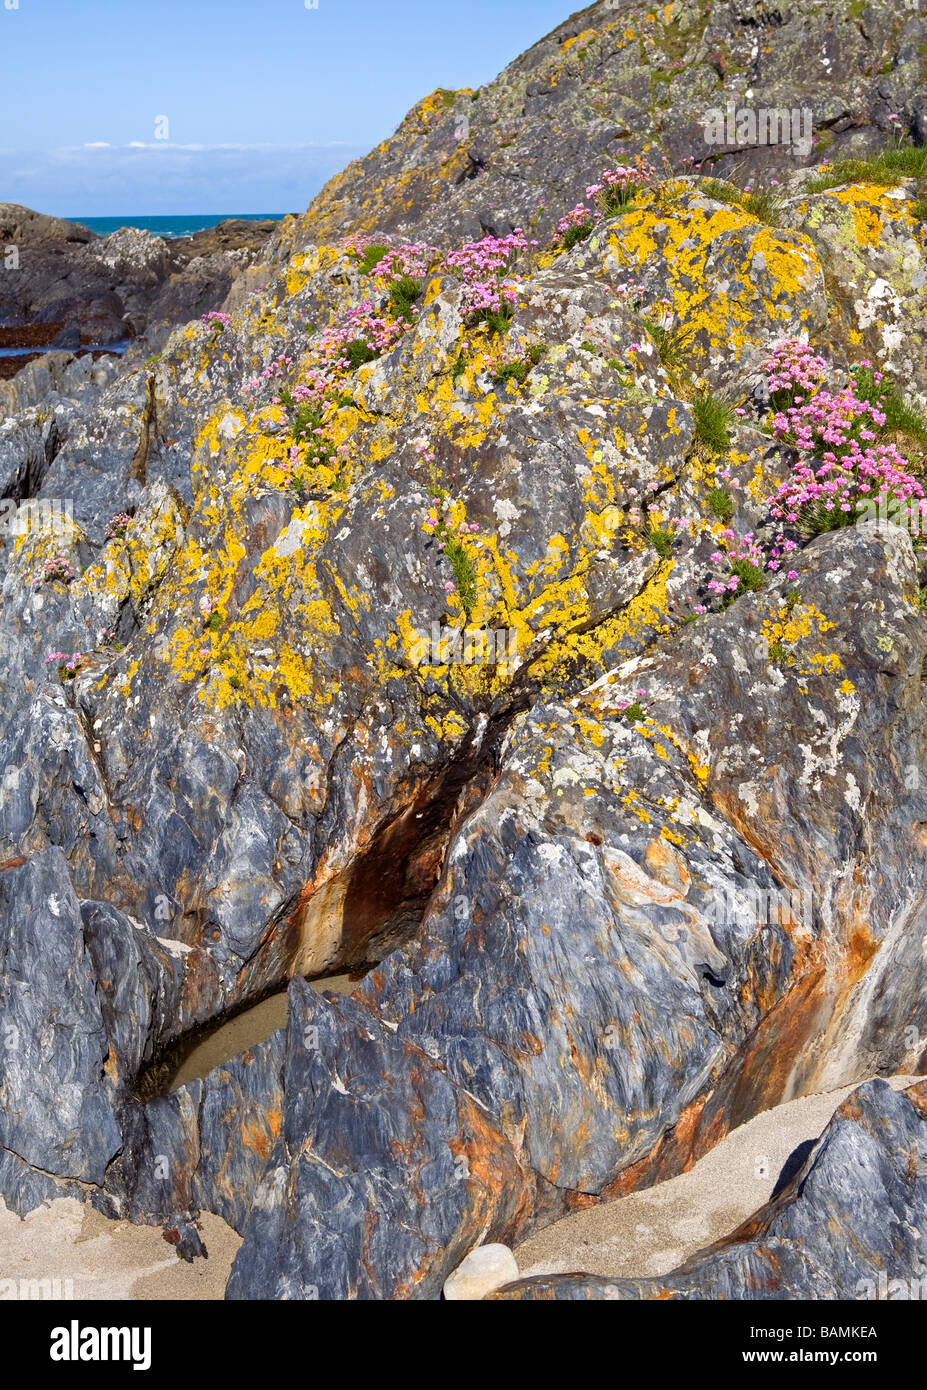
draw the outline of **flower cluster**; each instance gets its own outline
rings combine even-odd
[[[613,216],[631,203],[641,189],[647,186],[656,172],[656,167],[639,158],[633,165],[621,165],[603,172],[598,182],[587,186],[586,198],[596,202],[600,215]]]
[[[592,230],[595,222],[602,217],[601,213],[579,203],[557,222],[555,242],[562,242],[567,250],[588,236]]]
[[[293,358],[282,354],[266,365],[261,374],[261,378],[268,380],[276,378],[285,378],[288,374],[288,369],[293,365]],[[259,385],[259,379],[256,379],[255,384]]]
[[[809,534],[855,522],[862,504],[869,502],[880,504],[924,498],[923,489],[910,470],[908,461],[893,444],[880,441],[879,434],[887,419],[880,400],[868,401],[859,397],[854,377],[838,392],[819,389],[809,399],[780,384],[778,390],[791,390],[795,403],[775,413],[772,424],[774,436],[799,452],[792,474],[769,501],[773,517]],[[794,366],[791,373],[781,370],[774,379],[779,382],[811,380],[811,373]],[[874,371],[872,380],[877,387],[883,375]]]
[[[107,541],[115,539],[124,539],[132,519],[130,515],[125,513],[121,513],[111,518],[108,525],[105,538]]]
[[[492,315],[510,313],[517,296],[516,288],[521,278],[511,272],[517,252],[525,250],[529,244],[521,230],[517,229],[506,237],[488,236],[477,242],[467,243],[446,257],[445,267],[465,282],[461,305],[461,314],[467,322],[474,324]]]
[[[586,203],[580,202],[558,221],[552,245],[560,244],[568,250],[589,236],[598,220],[614,216],[631,204],[639,191],[648,185],[657,169],[639,158],[634,165],[620,165],[616,168],[604,170],[599,180],[586,188]]]
[[[77,577],[72,565],[66,556],[59,554],[44,562],[41,573],[33,580],[33,588],[37,588],[44,582],[50,582],[59,581],[65,584],[70,584]]]
[[[334,369],[340,372],[349,372],[391,350],[402,336],[405,327],[401,321],[388,319],[377,313],[370,301],[365,301],[349,312],[341,322],[330,325],[322,334],[319,346],[323,355],[330,360]]]
[[[211,311],[201,316],[201,322],[214,327],[224,328],[229,325],[232,321],[231,315],[216,311]]]
[[[709,559],[719,572],[707,582],[708,591],[720,597],[738,594],[745,579],[753,569],[760,574],[766,563],[763,548],[752,531],[739,536],[730,528],[726,528],[720,534],[729,547],[724,551],[715,551]]]
[[[827,363],[803,340],[791,338],[778,343],[763,366],[771,398],[776,406],[801,403],[803,398],[817,390],[827,373]]]
[[[336,444],[331,427],[340,399],[331,380],[323,374],[310,373],[305,380],[291,388],[281,388],[273,398],[272,404],[282,406],[285,412],[290,436],[293,441],[284,464],[286,484],[300,491],[305,484],[299,469],[303,465],[313,469],[323,466],[334,467],[340,455],[348,449],[348,443]]]
[[[67,678],[76,674],[82,660],[82,654],[78,651],[70,655],[60,652],[53,652],[48,654],[44,660],[45,665],[56,663],[63,678]]]
[[[652,699],[645,704],[640,703],[646,696],[646,690],[642,688],[637,691],[637,697],[634,701],[624,700],[619,701],[617,707],[624,719],[630,723],[641,722],[646,718],[653,704]]]
[[[394,248],[389,248],[377,262],[372,272],[376,277],[391,280],[405,276],[419,281],[425,278],[440,255],[439,250],[425,243],[407,243]]]

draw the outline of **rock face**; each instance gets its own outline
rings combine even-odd
[[[920,1085],[898,1095],[883,1082],[875,1081],[860,1088],[840,1108],[800,1168],[765,1207],[729,1237],[687,1262],[671,1275],[659,1279],[613,1280],[577,1275],[542,1277],[514,1282],[488,1297],[500,1300],[777,1299],[901,1300],[922,1298],[927,1201],[927,1086]]]
[[[672,6],[646,8],[632,0],[601,0],[573,15],[481,90],[436,91],[411,111],[393,137],[329,182],[300,224],[300,234],[316,242],[348,231],[408,233],[449,244],[490,231],[503,234],[518,225],[546,238],[581,189],[602,173],[604,153],[619,148],[668,160],[677,172],[689,160],[722,177],[741,170],[745,181],[775,178],[783,170],[883,144],[893,114],[927,141],[927,93],[922,50],[924,17],[912,7],[832,5],[815,0],[797,2],[677,0]],[[706,114],[726,110],[730,100],[736,109],[807,110],[816,138],[811,149],[799,141],[763,145],[736,135],[706,146]]]
[[[409,183],[369,197],[388,241],[373,247],[344,208],[331,243],[319,241],[337,186],[303,219],[289,219],[232,285],[221,312],[172,331],[158,360],[98,381],[64,353],[18,386],[0,435],[0,494],[36,524],[8,525],[0,547],[0,895],[5,998],[17,1045],[3,1060],[0,1192],[21,1212],[61,1190],[134,1221],[161,1221],[194,1254],[197,1212],[219,1213],[244,1236],[227,1291],[231,1298],[434,1298],[471,1250],[521,1239],[537,1224],[676,1173],[739,1124],[784,1099],[927,1065],[925,573],[908,528],[867,507],[876,477],[919,498],[924,467],[926,247],[917,180],[863,169],[850,181],[784,176],[773,210],[699,174],[647,175],[566,244],[507,234],[454,252],[388,237],[409,212]],[[778,8],[784,42],[766,49],[759,9],[720,5],[704,21],[681,5],[673,36],[696,94],[716,31],[740,75],[748,44],[771,92],[791,93],[795,10]],[[848,3],[826,29],[852,120],[878,126],[871,55],[906,54],[925,23],[874,4],[861,27]],[[608,61],[621,85],[666,21],[600,6],[525,56],[499,83],[504,93],[557,56]],[[197,1080],[169,1089],[178,1058],[207,1026],[286,988],[288,1026]],[[854,421],[848,513],[794,491],[828,444],[844,449],[840,411]],[[465,227],[474,198],[437,184],[422,141],[408,155],[432,189],[423,238]],[[576,158],[563,204],[544,210],[565,171],[520,192],[538,220],[569,212],[588,177]],[[96,245],[118,281],[150,245],[119,234]],[[544,136],[552,163],[562,157],[557,126],[533,110],[512,146]],[[318,993],[306,983],[339,971],[360,980],[350,997]],[[788,1265],[781,1291],[806,1296],[807,1266]],[[885,1164],[883,1205],[910,1201]],[[803,407],[824,412],[828,438],[806,431]],[[40,522],[54,501],[71,503],[56,532]],[[863,1096],[901,1125],[878,1086]],[[806,41],[825,23],[803,8]],[[593,177],[610,156],[587,152]]]

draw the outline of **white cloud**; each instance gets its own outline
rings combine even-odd
[[[266,144],[228,144],[208,146],[160,141],[134,142],[119,147],[101,141],[38,152],[0,150],[0,200],[20,203],[43,212],[72,217],[101,215],[263,212],[302,211],[324,182],[365,150],[343,143],[309,143],[287,147]]]

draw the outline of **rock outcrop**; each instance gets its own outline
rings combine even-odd
[[[480,90],[436,90],[411,111],[394,135],[328,183],[300,223],[300,234],[316,241],[351,232],[404,234],[450,244],[488,232],[504,234],[518,225],[545,238],[581,188],[595,179],[616,147],[657,160],[663,155],[676,172],[690,162],[711,174],[769,181],[785,170],[879,147],[897,115],[921,143],[927,141],[927,86],[923,63],[923,16],[909,6],[828,4],[815,0],[737,0],[733,3],[677,0],[670,6],[646,7],[633,0],[603,0],[576,13]],[[796,140],[761,144],[733,128],[717,144],[705,145],[706,115],[729,109],[808,112]]]
[[[727,1238],[662,1279],[614,1280],[577,1275],[542,1277],[512,1283],[485,1297],[500,1300],[551,1300],[724,1299],[753,1300],[793,1298],[845,1300],[921,1300],[924,1295],[924,1235],[927,1219],[927,1088],[923,1084],[899,1095],[877,1080],[861,1088],[843,1104],[805,1160],[765,1207]]]
[[[173,243],[141,229],[126,227],[101,238],[79,224],[41,215],[14,204],[0,204],[0,348],[107,348],[143,336],[148,353],[158,348],[177,324],[220,307],[238,273],[252,261],[277,226],[272,222],[230,221]]]

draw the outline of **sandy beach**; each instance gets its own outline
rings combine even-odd
[[[818,1137],[841,1102],[857,1088],[857,1083],[833,1092],[801,1098],[766,1111],[728,1135],[687,1172],[658,1185],[560,1219],[517,1247],[515,1252],[522,1278],[557,1272],[578,1272],[617,1277],[659,1276],[669,1272],[699,1250],[731,1232],[769,1199],[784,1163],[799,1144]],[[886,1079],[898,1091],[924,1078],[902,1076]]]
[[[698,1250],[730,1232],[769,1198],[784,1162],[800,1143],[817,1138],[838,1105],[856,1086],[849,1086],[835,1092],[803,1098],[767,1111],[730,1134],[690,1171],[657,1186],[561,1219],[520,1245],[515,1252],[522,1276],[575,1271],[614,1276],[662,1275]],[[161,1228],[110,1220],[70,1197],[31,1212],[24,1221],[0,1205],[0,1280],[58,1280],[59,1296],[93,1300],[221,1300],[240,1238],[222,1219],[208,1213],[202,1217],[202,1237],[209,1257],[185,1264],[165,1241]],[[276,1015],[259,1005],[260,1012],[236,1019],[241,1036],[261,1030]],[[904,1076],[890,1079],[894,1089],[903,1089],[923,1078]],[[201,1066],[206,1058],[192,1053],[184,1067]]]

